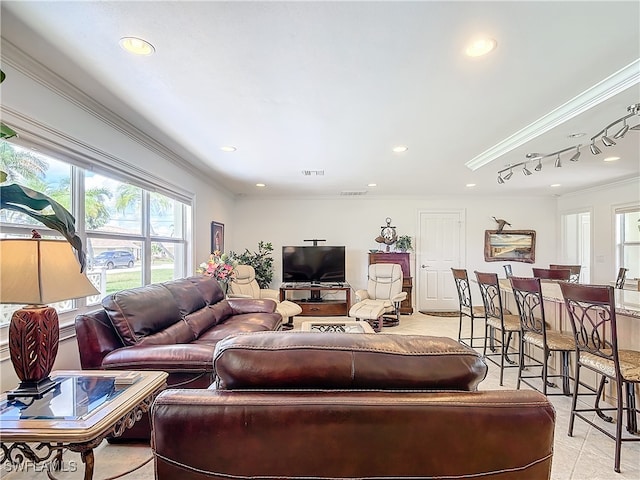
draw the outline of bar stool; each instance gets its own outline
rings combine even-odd
[[[457,269],[451,268],[459,298],[460,317],[459,324],[458,341],[473,348],[473,339],[482,340],[482,337],[474,338],[474,323],[475,319],[485,319],[485,311],[483,306],[473,306],[469,281],[466,269]],[[470,337],[462,337],[463,319],[468,317],[470,324]]]
[[[581,265],[568,265],[554,264],[550,264],[548,268],[554,270],[570,269],[570,276],[569,281],[575,283],[579,283],[581,271]]]
[[[519,390],[521,381],[534,389],[538,390],[528,379],[541,378],[542,382],[542,394],[548,395],[547,386],[557,386],[547,380],[550,378],[562,378],[562,395],[570,396],[569,354],[575,351],[575,342],[572,334],[567,334],[547,328],[540,278],[509,277],[519,314],[521,327],[519,365],[517,388]],[[559,352],[561,356],[561,374],[548,375],[548,363],[552,352]],[[541,349],[543,354],[542,362],[524,351],[527,345]],[[541,366],[541,375],[524,375],[524,370],[528,370]]]
[[[533,277],[534,277],[546,280],[557,280],[568,281],[570,280],[571,272],[569,268],[563,269],[554,269],[536,268],[532,268],[533,273]]]
[[[504,264],[503,267],[505,271],[505,274],[507,278],[511,277],[513,273],[512,272],[512,266],[509,264]]]
[[[624,284],[626,280],[626,274],[628,270],[627,268],[621,267],[619,270],[616,281],[615,286],[616,289],[622,289],[624,288]]]
[[[503,309],[501,293],[499,284],[497,274],[493,273],[484,273],[475,271],[475,273],[483,300],[486,317],[485,328],[485,336],[483,352],[483,356],[488,360],[500,367],[500,385],[503,385],[504,368],[517,367],[517,363],[509,359],[508,352],[510,341],[514,333],[520,333],[521,329],[519,316],[508,313]],[[487,354],[487,342],[491,341],[491,350],[495,352],[494,344],[497,330],[500,334],[499,343],[500,351],[497,353]],[[500,355],[500,361],[499,363],[491,357]],[[505,361],[509,364],[505,366]]]
[[[640,351],[618,349],[614,291],[613,287],[601,285],[584,285],[568,283],[559,283],[563,295],[573,330],[577,353],[572,404],[568,435],[572,437],[574,423],[576,416],[615,441],[614,471],[620,473],[620,454],[622,441],[640,441],[640,437],[623,437],[622,433],[623,413],[627,414],[627,430],[633,434],[637,434],[637,409],[635,395],[635,387],[640,381]],[[597,404],[592,408],[578,408],[577,404],[580,382],[580,372],[583,367],[615,382],[616,406],[609,408],[599,408]],[[617,411],[615,435],[603,428],[590,413],[596,412],[600,416],[602,411]],[[626,395],[622,395],[625,388]]]

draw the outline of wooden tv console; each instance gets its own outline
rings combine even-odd
[[[289,300],[299,305],[302,309],[300,316],[347,316],[351,305],[351,286],[347,283],[328,283],[322,284],[300,283],[283,283],[280,288],[280,301]],[[329,292],[344,292],[344,298],[340,299],[325,299],[324,295]],[[295,298],[295,292],[308,292],[309,297],[301,298]]]

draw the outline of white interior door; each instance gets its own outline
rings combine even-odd
[[[418,310],[424,311],[429,310],[456,310],[458,306],[458,298],[451,272],[451,268],[457,268],[464,263],[462,252],[464,229],[464,210],[434,212],[424,211],[419,213],[420,233],[417,249],[418,293],[417,298]]]

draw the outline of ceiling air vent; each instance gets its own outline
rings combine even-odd
[[[349,190],[345,191],[341,191],[340,194],[342,196],[357,196],[366,195],[368,191],[364,190]]]
[[[302,174],[305,176],[324,176],[324,170],[302,170]]]

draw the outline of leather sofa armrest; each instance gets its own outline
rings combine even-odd
[[[103,358],[111,351],[124,347],[124,344],[117,333],[105,311],[101,309],[86,314],[76,315],[75,322],[76,337],[79,349],[80,362],[82,369],[98,369],[102,367]]]
[[[365,300],[369,298],[369,294],[367,290],[361,290],[363,289],[359,290],[356,290],[355,294],[356,298],[357,301],[361,301]]]
[[[407,292],[401,292],[395,296],[390,300],[394,303],[398,303],[404,301],[407,297]]]
[[[255,313],[275,313],[277,304],[275,300],[267,299],[256,299],[234,298],[228,298],[227,301],[232,310],[232,314],[236,315],[240,314]]]

